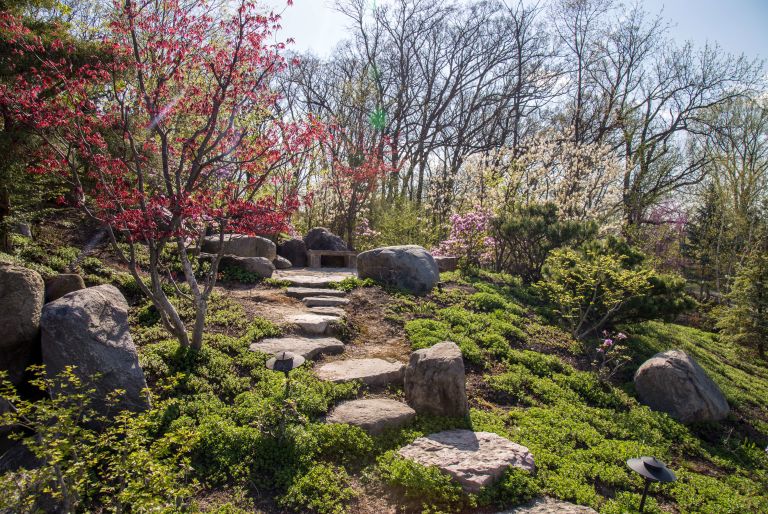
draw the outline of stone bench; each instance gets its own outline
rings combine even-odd
[[[319,268],[323,267],[323,257],[334,257],[343,259],[344,265],[342,266],[329,266],[332,267],[357,268],[357,253],[352,251],[313,250],[306,250],[310,268]]]

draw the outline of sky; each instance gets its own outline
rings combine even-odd
[[[681,42],[689,40],[700,46],[708,42],[717,42],[725,51],[735,54],[743,53],[752,58],[768,58],[768,0],[643,0],[646,11],[654,13],[662,11],[662,15],[672,23],[672,35]],[[309,51],[321,57],[329,55],[338,41],[343,38],[347,29],[347,19],[332,8],[333,0],[294,0],[293,7],[286,7],[287,0],[262,0],[277,12],[283,12],[283,34],[280,39],[294,38],[296,42],[292,49],[302,52]],[[373,6],[378,0],[370,0]]]

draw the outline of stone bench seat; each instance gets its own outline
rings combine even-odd
[[[344,262],[343,268],[351,268],[353,269],[357,267],[357,252],[351,251],[329,250],[306,250],[310,268],[321,268],[323,264],[323,257],[338,257],[343,258]]]

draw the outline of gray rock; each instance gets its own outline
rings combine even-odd
[[[35,271],[20,266],[0,266],[0,369],[8,372],[9,379],[16,385],[22,380],[26,367],[32,364],[35,356],[39,351],[39,341],[41,310],[44,302],[44,283],[40,275]]]
[[[69,293],[78,290],[85,289],[85,284],[82,277],[77,274],[59,274],[45,282],[45,301],[50,302],[56,300]]]
[[[329,315],[338,317],[342,317],[346,315],[345,309],[338,307],[313,307],[308,310],[314,314]]]
[[[388,429],[401,427],[413,421],[416,415],[415,411],[405,404],[391,399],[376,398],[374,399],[361,399],[344,402],[333,409],[325,420],[330,423],[344,423],[357,426],[374,435],[379,434]]]
[[[385,360],[376,358],[350,359],[325,363],[315,368],[316,375],[322,380],[338,383],[359,380],[366,385],[374,387],[381,387],[391,384],[397,385],[402,384],[404,364],[400,362],[389,362]]]
[[[589,507],[575,504],[547,497],[544,497],[533,500],[527,504],[496,514],[597,514],[597,511]]]
[[[17,222],[11,227],[11,232],[30,238],[32,237],[32,233],[31,226],[27,223],[21,222]]]
[[[276,269],[288,269],[292,267],[293,266],[290,260],[287,259],[281,256],[277,256],[273,261],[273,263]]]
[[[225,234],[223,241],[223,254],[241,257],[263,257],[271,261],[277,257],[276,246],[271,240],[258,236],[250,236],[238,234]],[[218,254],[221,242],[219,236],[206,236],[201,246],[201,252],[205,253]]]
[[[405,391],[406,401],[420,414],[425,414],[449,417],[463,417],[468,415],[468,405],[465,386],[465,369],[460,349],[454,342],[442,342],[431,347],[412,352],[405,373]]]
[[[640,400],[654,410],[668,413],[672,417],[684,423],[722,420],[729,414],[729,404],[718,387],[692,357],[679,350],[670,350],[655,355],[640,366],[634,377],[635,387]]]
[[[73,292],[44,306],[41,320],[43,361],[49,374],[54,377],[68,366],[75,366],[75,373],[86,382],[94,381],[96,391],[95,407],[105,410],[104,397],[116,389],[125,390],[118,407],[134,410],[143,410],[149,407],[149,401],[145,392],[146,382],[143,371],[139,364],[136,348],[129,332],[127,302],[118,289],[110,285],[102,285]]]
[[[301,301],[308,307],[333,307],[345,305],[349,303],[349,299],[329,296],[313,296],[311,297],[306,297]]]
[[[361,279],[370,278],[385,285],[401,289],[417,295],[423,295],[429,292],[439,280],[439,273],[437,265],[432,257],[424,248],[414,245],[394,246],[374,249],[359,254],[357,260],[358,274]]]
[[[308,297],[322,296],[331,297],[343,297],[347,295],[346,291],[340,290],[305,287],[288,287],[286,291],[286,295],[293,298],[302,299]]]
[[[250,345],[250,351],[258,351],[269,354],[274,354],[281,351],[286,351],[303,356],[306,359],[313,359],[322,355],[336,355],[344,352],[344,344],[337,339],[328,337],[322,338],[283,337],[281,338],[272,338],[263,340]]]
[[[451,256],[433,256],[434,259],[438,267],[439,272],[455,271],[458,266],[458,258]]]
[[[277,251],[278,255],[290,261],[294,267],[305,267],[307,264],[307,247],[302,239],[291,239],[286,241],[278,246]]]
[[[270,260],[264,257],[240,257],[232,255],[223,255],[220,261],[219,268],[230,267],[240,269],[246,272],[253,273],[263,278],[270,278],[275,270],[275,267]]]
[[[498,480],[510,465],[531,472],[535,470],[534,459],[528,448],[512,442],[496,434],[487,432],[475,432],[468,430],[449,430],[418,438],[411,444],[400,449],[398,453],[403,457],[414,461],[424,466],[434,466],[452,476],[467,492],[476,492]]]
[[[310,230],[304,238],[304,242],[307,250],[320,250],[343,251],[348,250],[347,246],[340,237],[332,233],[327,228],[318,227]]]

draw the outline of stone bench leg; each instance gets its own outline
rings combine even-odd
[[[320,268],[321,266],[321,255],[317,254],[312,254],[314,255],[310,255],[310,268]]]

